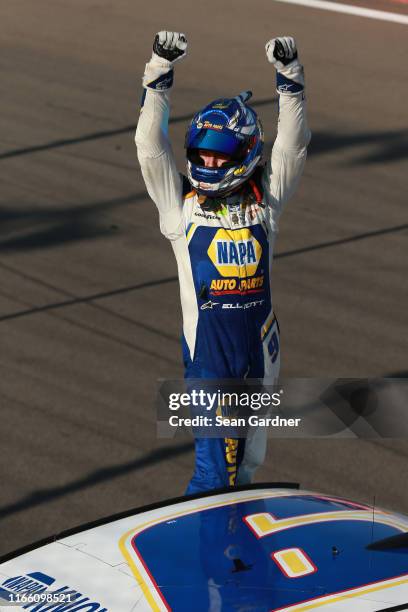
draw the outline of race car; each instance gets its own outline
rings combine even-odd
[[[0,610],[9,610],[9,605],[34,612],[137,612],[171,610],[177,612],[290,612],[310,610],[329,612],[392,612],[408,610],[408,517],[335,497],[301,490],[295,484],[261,484],[181,498],[137,510],[74,530],[3,558],[0,564]]]

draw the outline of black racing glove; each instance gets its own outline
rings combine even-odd
[[[186,36],[182,33],[166,31],[162,31],[155,35],[153,46],[153,53],[159,57],[173,63],[185,57],[187,50],[187,41]]]

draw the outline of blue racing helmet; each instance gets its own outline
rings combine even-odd
[[[187,151],[187,172],[189,180],[196,191],[210,197],[214,197],[227,194],[235,190],[251,176],[262,157],[263,143],[263,129],[255,111],[245,104],[253,93],[249,92],[244,92],[233,98],[218,99],[212,102],[194,116],[186,134],[185,147]],[[230,159],[219,167],[211,168],[205,166],[199,152],[199,149],[228,155]]]

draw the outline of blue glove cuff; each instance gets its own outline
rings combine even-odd
[[[286,77],[282,73],[278,72],[276,73],[277,83],[277,91],[280,93],[296,94],[304,90],[303,85],[296,82]]]
[[[172,87],[174,78],[174,71],[172,68],[170,71],[160,76],[156,79],[145,85],[150,89],[161,91],[166,90]]]

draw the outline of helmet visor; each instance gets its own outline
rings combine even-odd
[[[203,149],[229,155],[233,160],[238,160],[244,156],[246,152],[246,140],[241,140],[234,135],[227,134],[210,129],[205,130],[201,130],[191,138],[190,138],[186,144],[188,149]]]

